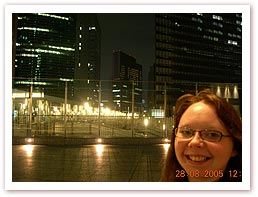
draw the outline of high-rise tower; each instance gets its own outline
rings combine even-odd
[[[172,109],[176,99],[181,95],[185,93],[195,93],[200,88],[200,84],[204,84],[201,88],[216,86],[223,92],[238,90],[241,91],[242,75],[242,15],[237,13],[225,13],[213,14],[209,13],[183,14],[156,14],[155,20],[155,29],[156,34],[155,39],[155,63],[153,67],[152,77],[155,82],[155,88],[156,94],[152,96],[155,107],[158,107],[164,103],[164,91],[166,91],[168,108]],[[224,85],[220,87],[220,83]]]
[[[14,64],[14,75],[15,79],[14,84],[14,88],[20,88],[27,90],[29,85],[33,80],[33,90],[43,91],[47,94],[54,96],[63,97],[64,95],[64,88],[62,80],[72,80],[74,77],[74,55],[75,51],[74,47],[75,43],[75,14],[57,14],[35,13],[20,13],[17,15],[13,15],[17,22],[17,29],[12,30],[17,31],[15,43],[16,43],[16,52]],[[72,88],[69,88],[68,97],[72,97],[73,92]]]
[[[141,111],[142,103],[142,66],[136,63],[136,59],[133,57],[121,51],[113,51],[113,85],[112,89],[113,99],[113,107],[119,111],[131,113],[132,111],[139,112]]]
[[[75,59],[75,98],[79,101],[89,101],[92,105],[97,104],[98,100],[98,94],[100,75],[101,53],[101,31],[97,17],[97,14],[87,14],[77,14],[76,23],[76,36]]]

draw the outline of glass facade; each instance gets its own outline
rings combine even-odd
[[[161,91],[161,94],[153,95],[154,100],[152,103],[157,107],[164,103],[163,95],[165,89],[168,96],[167,101],[171,108],[179,96],[185,92],[190,93],[198,92],[193,86],[193,82],[197,84],[201,82],[207,83],[207,85],[200,88],[210,88],[209,83],[224,83],[229,83],[232,91],[236,85],[241,92],[242,74],[242,14],[223,13],[215,14],[207,13],[203,14],[199,13],[191,14],[171,14],[156,14],[155,21],[155,63],[152,70],[152,79],[156,82],[155,89]]]
[[[40,86],[33,88],[43,92],[45,86],[53,87],[59,86],[64,84],[58,83],[46,82],[45,79],[67,79],[72,80],[74,76],[75,30],[75,19],[73,14],[60,14],[26,13],[24,14],[17,14],[17,23],[16,50],[14,69],[14,76],[16,80],[13,85],[20,88],[22,85],[25,89],[32,81]],[[64,92],[58,89],[51,91],[51,88],[45,88],[50,91],[44,93],[46,94],[60,96],[64,94]],[[73,93],[71,89],[68,96],[72,96]]]

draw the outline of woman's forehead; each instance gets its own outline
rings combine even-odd
[[[193,104],[190,106],[188,108],[183,114],[179,122],[179,127],[183,126],[196,127],[200,129],[200,128],[207,127],[212,127],[224,129],[224,127],[219,118],[214,107],[210,105],[206,104],[202,102],[198,102],[198,103]]]

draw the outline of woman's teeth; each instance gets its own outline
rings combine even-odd
[[[203,161],[207,160],[207,157],[203,156],[191,156],[189,155],[190,160],[195,161]]]

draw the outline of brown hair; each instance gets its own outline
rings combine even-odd
[[[230,104],[224,99],[213,94],[212,94],[210,90],[205,90],[200,92],[195,96],[190,94],[186,94],[182,96],[177,100],[175,108],[174,127],[171,136],[171,141],[169,149],[167,153],[167,156],[161,177],[161,181],[188,181],[187,178],[176,178],[176,170],[180,170],[183,169],[179,163],[176,157],[174,148],[175,134],[175,130],[178,126],[181,118],[183,114],[189,106],[193,104],[201,101],[209,105],[214,107],[219,118],[222,122],[229,133],[232,135],[234,144],[234,149],[237,153],[236,157],[231,157],[228,163],[227,168],[225,172],[229,172],[229,170],[233,170],[242,171],[242,123],[238,113],[231,104]],[[228,173],[224,173],[224,177],[220,180],[229,182],[233,181],[235,182],[242,181],[241,177],[237,178],[230,178]]]

